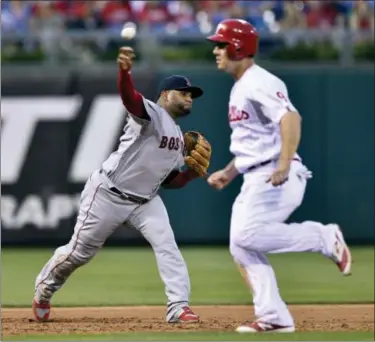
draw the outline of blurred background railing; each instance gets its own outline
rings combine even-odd
[[[212,47],[204,38],[215,30],[217,23],[225,18],[233,17],[246,19],[256,26],[261,36],[260,45],[260,59],[269,61],[330,62],[343,65],[358,63],[374,62],[374,1],[355,0],[311,1],[266,1],[223,1],[191,1],[93,1],[29,1],[9,0],[1,2],[2,53],[2,65],[12,63],[43,63],[54,64],[74,62],[88,64],[114,62],[119,46],[130,45],[136,48],[138,61],[145,64],[195,62],[199,63],[212,62]],[[137,26],[137,34],[134,39],[127,41],[120,37],[121,28],[125,22],[134,22]]]

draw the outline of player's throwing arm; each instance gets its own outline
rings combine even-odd
[[[33,304],[33,314],[38,321],[45,321],[49,318],[53,294],[61,288],[76,269],[88,263],[102,247],[107,239],[116,229],[124,224],[138,230],[150,244],[155,254],[159,273],[166,290],[166,322],[171,323],[199,322],[199,316],[194,313],[189,306],[190,282],[186,264],[176,243],[166,208],[159,194],[160,188],[177,189],[186,186],[190,181],[206,175],[211,156],[211,146],[201,133],[193,131],[184,134],[176,121],[190,114],[194,100],[203,95],[203,89],[192,85],[186,77],[179,75],[168,76],[160,86],[157,103],[147,99],[134,88],[131,71],[135,55],[131,47],[122,47],[119,51],[117,61],[119,70],[117,83],[120,96],[128,116],[117,150],[110,154],[99,169],[95,170],[87,181],[82,193],[78,215],[73,234],[68,244],[57,248],[36,278]]]

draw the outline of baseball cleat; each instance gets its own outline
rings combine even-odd
[[[257,333],[261,332],[282,333],[291,333],[295,332],[295,327],[293,326],[283,326],[275,324],[262,322],[260,321],[256,321],[252,322],[246,323],[240,326],[236,329],[236,332],[241,333]]]
[[[347,276],[351,275],[352,256],[349,248],[346,243],[342,232],[339,226],[336,225],[335,230],[335,239],[332,256],[331,258],[336,264],[343,275]]]
[[[50,311],[51,307],[49,302],[37,302],[34,298],[32,306],[34,315],[36,320],[42,322],[44,322],[48,320],[50,315]]]
[[[183,307],[180,312],[176,315],[176,318],[172,318],[169,322],[170,323],[195,323],[199,322],[199,316],[193,313],[193,312],[190,308],[186,306],[187,307]]]

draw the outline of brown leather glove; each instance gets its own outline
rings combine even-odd
[[[212,149],[210,144],[204,136],[200,133],[196,131],[189,131],[184,134],[184,140],[186,152],[185,163],[187,167],[197,173],[201,177],[206,176],[208,167],[209,167]]]

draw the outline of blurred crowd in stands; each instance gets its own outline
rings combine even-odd
[[[199,51],[196,45],[193,49],[189,44],[202,44],[202,34],[207,35],[213,32],[220,21],[226,18],[242,18],[253,24],[260,33],[262,54],[269,56],[279,49],[302,48],[298,53],[299,58],[325,58],[338,55],[338,50],[342,54],[354,56],[347,45],[363,48],[367,59],[373,60],[374,22],[374,0],[295,0],[187,0],[183,1],[169,0],[132,1],[118,0],[1,0],[2,61],[36,59],[45,59],[52,63],[58,60],[77,60],[89,63],[99,59],[113,60],[121,41],[120,32],[125,22],[135,23],[141,32],[133,42],[142,46],[143,55],[153,62],[160,53],[169,58],[202,58],[208,53],[212,59],[211,50],[207,50],[207,43]],[[161,34],[161,39],[155,39],[157,33]]]
[[[27,32],[36,32],[41,29],[54,29],[59,28],[63,30],[81,30],[102,29],[119,31],[124,22],[131,21],[141,25],[146,24],[154,31],[174,28],[174,32],[182,32],[193,33],[200,32],[207,33],[213,30],[218,22],[225,18],[242,18],[252,23],[260,31],[276,32],[287,29],[309,29],[313,28],[329,30],[333,27],[344,27],[354,31],[363,30],[373,30],[374,24],[374,1],[362,0],[305,0],[295,1],[277,0],[273,1],[263,0],[259,1],[251,0],[222,0],[216,1],[212,0],[160,1],[154,0],[150,1],[90,0],[83,1],[69,0],[43,1],[3,0],[1,4],[1,27],[3,33],[9,33],[16,32],[20,34]]]

